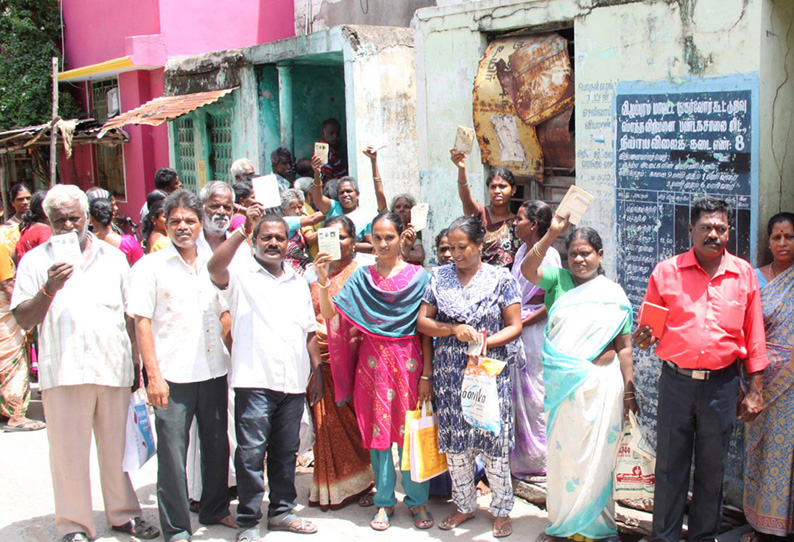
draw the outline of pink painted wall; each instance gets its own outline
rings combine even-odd
[[[125,41],[128,36],[154,34],[160,34],[160,25],[158,0],[100,0],[62,0],[64,23],[66,69],[73,69],[121,57],[126,56]]]
[[[190,9],[185,9],[187,3],[170,0],[160,0],[160,27],[163,34],[169,58],[173,56],[186,56],[220,50],[240,48],[294,36],[294,0],[238,0],[227,5],[220,4],[215,0],[195,0],[190,3]]]

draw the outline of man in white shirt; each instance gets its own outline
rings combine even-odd
[[[213,252],[226,240],[228,231],[234,211],[234,193],[231,185],[222,181],[209,181],[202,189],[199,196],[204,214],[203,231],[198,241],[199,249],[203,251]]]
[[[50,189],[43,203],[54,237],[28,252],[19,265],[11,306],[15,319],[25,330],[39,325],[39,379],[46,415],[55,503],[56,528],[63,542],[81,541],[96,536],[91,499],[89,455],[92,431],[96,440],[106,517],[113,530],[125,532],[140,538],[153,539],[161,534],[156,528],[141,519],[141,509],[128,475],[122,470],[127,416],[131,391],[139,377],[137,355],[132,352],[132,324],[125,316],[128,266],[123,252],[97,239],[87,231],[87,197],[77,186],[57,185]],[[61,234],[69,234],[68,238],[55,237]]]
[[[209,255],[198,250],[197,241],[202,229],[202,208],[197,196],[186,190],[178,190],[167,197],[164,204],[165,221],[171,244],[164,249],[146,256],[136,265],[132,273],[128,313],[135,318],[136,334],[142,359],[148,375],[148,394],[155,411],[155,426],[158,438],[158,467],[157,490],[161,527],[167,541],[187,540],[192,535],[186,481],[186,456],[189,429],[195,415],[201,446],[201,470],[204,489],[199,512],[199,521],[203,524],[222,524],[235,528],[235,523],[229,512],[228,475],[229,446],[227,438],[227,362],[222,343],[222,321],[229,323],[227,306],[210,282],[206,266]]]
[[[237,520],[239,527],[237,542],[256,542],[260,540],[258,526],[264,494],[264,460],[267,451],[267,474],[269,485],[268,529],[308,534],[316,532],[316,526],[299,518],[292,512],[298,500],[294,482],[296,457],[299,447],[299,426],[308,385],[308,398],[311,405],[323,397],[321,360],[315,334],[316,322],[308,286],[283,260],[287,249],[288,227],[278,215],[262,216],[262,204],[256,203],[248,208],[245,226],[236,230],[215,252],[208,265],[212,282],[222,291],[230,306],[234,347],[232,353],[232,386],[235,391],[235,410],[237,445],[235,460],[239,501]],[[254,240],[254,256],[244,263],[228,268],[238,248],[250,235]]]

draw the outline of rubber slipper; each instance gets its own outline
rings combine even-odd
[[[3,432],[27,432],[40,430],[46,428],[46,424],[35,420],[29,420],[15,426],[11,426],[7,425],[3,426]],[[40,424],[40,426],[36,426],[36,424]]]
[[[317,532],[317,527],[310,521],[300,518],[294,514],[289,514],[277,523],[267,523],[268,530],[275,531],[286,531],[298,534],[313,534]]]
[[[439,524],[439,528],[443,530],[451,530],[456,528],[462,524],[474,518],[475,514],[474,513],[468,514],[464,514],[460,512],[456,512],[446,518]]]
[[[413,517],[415,527],[422,530],[431,528],[434,524],[434,519],[431,513],[427,510],[425,505],[417,505],[419,506],[409,507],[409,510]]]
[[[111,526],[112,530],[129,534],[142,539],[153,539],[159,537],[160,533],[159,529],[139,517],[130,519],[127,523],[117,526]]]
[[[511,522],[509,517],[495,517],[493,526],[492,535],[496,538],[501,538],[509,536],[512,534],[512,527]]]
[[[394,512],[394,507],[383,507],[378,509],[378,511],[375,515],[370,523],[371,529],[378,531],[384,531],[388,529],[390,525],[390,517]]]

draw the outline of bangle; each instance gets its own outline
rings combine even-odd
[[[536,242],[533,246],[532,252],[540,259],[542,260],[544,258],[545,254],[540,253]]]
[[[43,284],[41,287],[41,291],[46,297],[50,299],[54,299],[55,295],[53,294],[48,293],[45,288]]]
[[[431,376],[420,375],[420,379],[433,382],[432,381],[435,379]]]
[[[457,182],[460,187],[464,187],[468,186],[468,181],[464,183]]]
[[[250,239],[252,232],[247,232],[244,227],[243,225],[242,225],[237,228],[233,231],[241,233],[245,238],[246,239]]]
[[[373,178],[373,181],[376,182],[382,182],[382,181],[381,177],[377,176]]]
[[[322,289],[326,289],[330,286],[330,282],[329,280],[329,284],[324,285],[320,282],[319,277],[317,281],[318,286]]]

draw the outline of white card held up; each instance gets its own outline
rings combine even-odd
[[[371,143],[369,147],[373,148],[371,152],[376,153],[381,150],[387,146],[387,141],[383,138],[379,138]]]
[[[317,230],[318,238],[318,246],[319,252],[324,252],[330,254],[332,260],[337,260],[341,259],[341,249],[339,237],[339,230],[334,227],[328,227],[326,228],[320,228]]]
[[[572,185],[557,208],[556,215],[568,218],[571,224],[578,225],[587,209],[595,198],[592,195],[580,188]]]
[[[474,130],[470,128],[462,126],[458,126],[455,141],[454,147],[455,152],[470,154],[473,149],[473,144],[476,136]]]
[[[55,262],[62,263],[69,263],[77,266],[82,258],[82,253],[80,247],[78,235],[75,231],[63,234],[51,236],[50,241]]]
[[[420,203],[411,208],[411,224],[417,233],[421,231],[427,227],[427,223],[429,210],[429,204],[425,203]]]
[[[256,177],[251,180],[256,201],[262,204],[265,209],[275,208],[281,206],[281,198],[277,178],[273,173],[268,175]]]
[[[319,142],[315,142],[314,147],[314,154],[320,158],[325,165],[328,161],[329,150],[329,146],[327,143]]]

